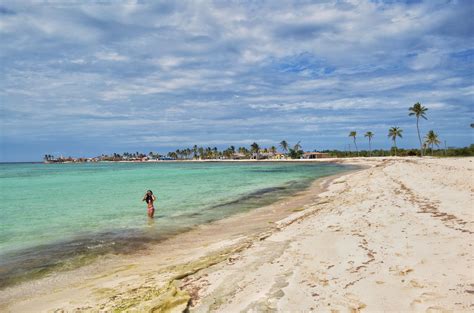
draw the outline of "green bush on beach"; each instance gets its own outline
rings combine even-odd
[[[474,156],[474,144],[472,144],[468,147],[457,148],[449,147],[446,149],[442,148],[434,149],[425,149],[425,156],[446,157],[451,157]],[[359,150],[359,152],[351,151],[330,150],[326,150],[320,151],[324,153],[329,153],[333,157],[343,158],[344,157],[357,157],[358,155],[361,157],[369,157],[369,153],[373,157],[390,156],[394,156],[395,152],[393,148],[390,150],[384,150],[380,149],[376,150],[372,150],[371,153],[367,150]],[[420,156],[420,149],[409,149],[397,148],[397,156]]]

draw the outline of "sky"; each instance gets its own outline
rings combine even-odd
[[[467,146],[473,142],[474,61],[474,1],[124,1],[93,0],[75,1],[0,1],[0,161],[40,161],[44,154],[82,156],[129,152],[163,152],[198,145],[222,148],[230,146],[248,146],[255,141],[262,147],[276,145],[283,139],[293,145],[300,140],[304,150],[345,149],[350,142],[349,131],[357,131],[359,149],[367,149],[366,130],[375,133],[372,148],[389,148],[388,128],[395,126],[403,128],[403,138],[397,142],[400,147],[418,147],[415,119],[408,116],[408,108],[418,101],[428,108],[427,119],[420,122],[422,135],[433,129],[448,146]]]

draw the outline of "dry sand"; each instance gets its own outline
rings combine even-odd
[[[95,311],[104,310],[155,311],[228,312],[264,312],[271,311],[294,312],[470,312],[474,311],[474,241],[473,180],[474,158],[431,159],[403,158],[374,158],[342,161],[369,166],[369,168],[341,176],[331,181],[324,193],[320,188],[329,180],[316,182],[308,191],[288,200],[192,230],[138,255],[107,259],[92,266],[0,291],[0,307],[1,311],[24,312],[53,311],[57,309]]]

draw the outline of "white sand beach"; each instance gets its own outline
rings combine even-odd
[[[284,201],[191,230],[140,254],[106,259],[80,269],[16,286],[0,291],[0,309],[5,312],[78,311],[106,311],[121,310],[134,311],[181,312],[187,309],[192,312],[400,312],[472,312],[474,308],[474,206],[474,158],[376,158],[362,159],[336,160],[340,162],[363,165],[365,169],[318,181],[307,191]]]

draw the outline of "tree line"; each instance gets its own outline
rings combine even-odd
[[[427,120],[427,108],[418,102],[408,109],[408,116],[414,116],[416,119],[416,128],[420,147],[417,149],[399,149],[397,145],[397,139],[401,140],[403,137],[403,129],[396,126],[389,128],[387,136],[393,143],[393,147],[389,150],[377,149],[379,150],[372,150],[372,140],[375,135],[372,131],[365,132],[364,137],[368,139],[369,150],[359,151],[357,144],[357,131],[350,131],[349,135],[352,139],[355,148],[355,152],[349,149],[349,151],[331,150],[324,150],[319,152],[327,153],[334,157],[347,157],[362,156],[366,157],[375,156],[386,156],[390,155],[401,156],[423,156],[427,153],[433,156],[474,156],[474,145],[463,148],[447,148],[439,149],[441,141],[437,133],[433,130],[429,130],[422,139],[420,132],[420,123],[421,119]],[[138,152],[133,153],[125,152],[123,154],[115,153],[111,155],[102,155],[92,159],[100,161],[114,161],[152,159],[175,159],[182,160],[197,159],[201,160],[212,159],[233,159],[237,158],[248,159],[256,159],[274,157],[279,153],[276,146],[262,147],[254,141],[249,147],[242,146],[237,148],[232,145],[225,149],[220,150],[216,147],[204,147],[195,145],[191,148],[179,149],[167,153],[166,156],[151,152],[145,154]],[[286,158],[297,159],[301,158],[305,154],[299,141],[291,147],[286,140],[282,140],[279,144],[281,151],[281,155]],[[86,161],[89,159],[83,158],[74,159],[70,157],[64,158],[57,158],[47,153],[44,157],[45,162],[77,161],[78,162]],[[473,123],[470,127],[474,127]],[[435,145],[438,149],[435,150]]]
[[[258,143],[254,142],[248,147],[242,146],[237,148],[232,145],[225,149],[220,150],[216,147],[205,147],[194,145],[192,148],[178,149],[167,154],[168,157],[174,159],[197,159],[201,160],[212,159],[231,159],[235,158],[252,159],[260,159],[262,156],[265,157],[269,155],[274,156],[280,153],[281,154],[286,157],[293,158],[299,158],[304,154],[300,142],[296,143],[294,146],[290,147],[286,140],[282,140],[279,145],[282,152],[279,152],[277,148],[273,145],[269,147],[261,147]]]
[[[409,112],[408,115],[416,117],[416,128],[420,146],[419,153],[414,154],[422,156],[425,155],[427,150],[434,156],[434,146],[439,147],[441,142],[437,133],[433,130],[429,130],[422,140],[420,133],[420,129],[419,124],[421,118],[427,120],[426,113],[429,110],[418,102],[409,108]],[[393,141],[393,146],[390,152],[397,157],[398,151],[397,142],[397,138],[403,139],[403,130],[399,127],[396,126],[389,128],[387,136]],[[375,134],[371,131],[367,131],[363,136],[368,139],[369,146],[368,155],[366,156],[372,156],[372,152],[371,141]],[[357,131],[351,131],[348,136],[352,138],[354,144],[357,156],[361,156],[360,155],[357,145]],[[413,154],[413,151],[411,151],[409,155]],[[446,148],[443,150],[447,150]]]

